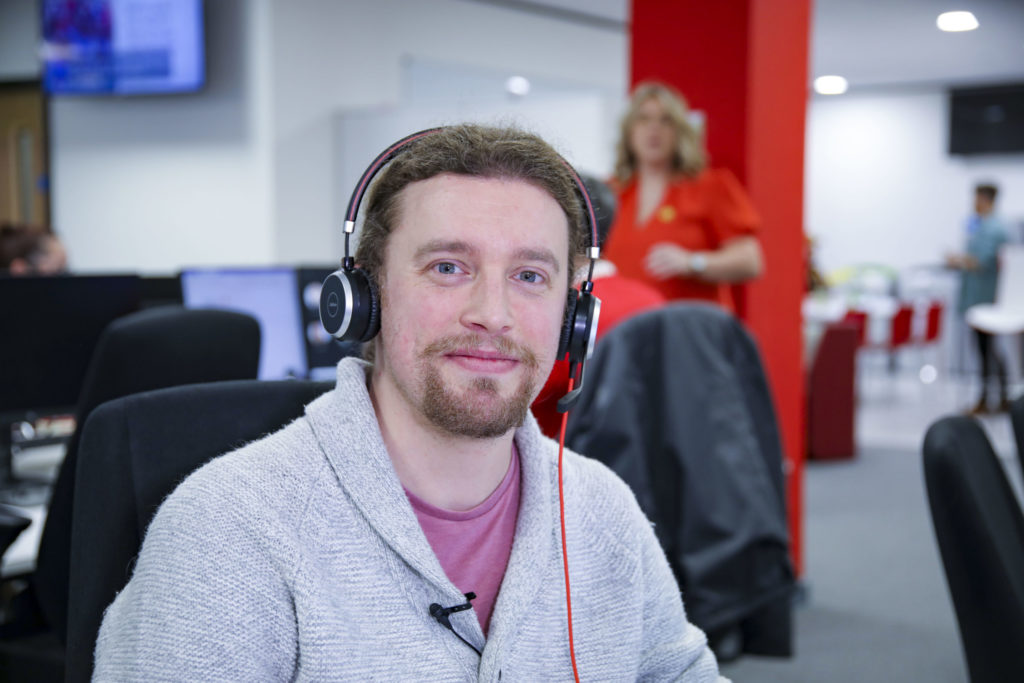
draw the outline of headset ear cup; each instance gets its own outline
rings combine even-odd
[[[379,293],[373,279],[367,272],[358,267],[354,270],[365,280],[367,294],[366,298],[369,308],[368,316],[365,333],[360,337],[359,341],[364,342],[368,341],[375,337],[380,331],[381,315],[381,311]]]
[[[558,348],[556,355],[556,360],[562,360],[569,350],[575,318],[578,301],[578,291],[571,288],[568,294]]]
[[[366,342],[378,333],[380,324],[380,312],[376,290],[369,276],[363,269],[357,268],[344,268],[333,273],[324,281],[321,291],[320,308],[320,317],[325,329],[336,339],[346,342]]]

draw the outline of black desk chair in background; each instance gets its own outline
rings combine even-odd
[[[25,679],[56,676],[66,634],[70,545],[76,466],[83,427],[92,411],[103,402],[142,391],[185,384],[257,377],[260,352],[260,331],[258,322],[247,314],[217,310],[189,310],[174,305],[145,310],[118,318],[105,329],[98,343],[85,378],[76,411],[77,428],[69,444],[55,484],[41,540],[35,573],[30,577],[28,592],[18,602],[17,623],[5,625],[4,637],[0,644],[0,665],[13,680],[19,670],[26,671]]]
[[[1006,474],[981,426],[972,418],[957,416],[943,418],[931,426],[926,435],[923,448],[924,473],[933,524],[959,627],[971,683],[982,683],[1024,680],[1024,515],[1007,479]]]
[[[145,532],[161,501],[191,472],[213,458],[274,431],[303,414],[304,406],[332,387],[333,383],[306,381],[261,382],[253,380],[178,387],[144,393],[109,402],[96,410],[87,422],[80,449],[71,544],[71,568],[67,631],[67,681],[88,681],[92,673],[94,648],[104,610],[128,581]]]
[[[1021,472],[1024,476],[1024,394],[1011,402],[1010,411],[1011,423],[1015,438],[1018,460],[1021,467]]]
[[[706,631],[719,659],[729,660],[743,653],[778,656],[791,656],[793,631],[791,615],[795,576],[790,560],[781,441],[769,388],[756,344],[737,319],[718,307],[701,304],[674,304],[627,319],[603,336],[586,368],[584,390],[569,419],[565,443],[578,452],[606,463],[630,485],[650,520],[681,586],[690,620]]]

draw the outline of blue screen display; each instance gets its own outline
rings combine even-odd
[[[292,268],[255,268],[247,269],[213,270],[193,269],[183,271],[181,275],[182,296],[185,306],[191,308],[214,308],[239,311],[250,314],[258,320],[261,330],[261,347],[258,378],[265,379],[303,378],[308,374],[302,315],[300,310],[296,274]]]
[[[53,94],[153,94],[194,91],[202,87],[205,77],[205,61],[202,0],[43,0],[42,11],[44,85],[47,92]]]

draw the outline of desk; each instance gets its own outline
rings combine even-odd
[[[45,483],[20,501],[17,495],[4,501],[32,520],[31,525],[21,533],[3,555],[0,565],[0,577],[5,578],[34,571],[39,544],[46,518],[50,484],[54,481],[65,454],[65,444],[52,444],[47,446],[25,449],[12,457],[12,469],[16,478]]]
[[[39,504],[30,506],[10,506],[32,519],[31,525],[21,533],[15,541],[6,551],[0,563],[0,577],[5,578],[30,573],[35,569],[36,558],[47,511],[46,505]]]

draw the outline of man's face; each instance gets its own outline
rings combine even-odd
[[[494,438],[518,426],[553,364],[564,312],[568,278],[568,221],[557,201],[544,191],[526,182],[445,174],[409,185],[401,193],[399,218],[387,245],[381,282],[382,322],[373,383],[390,382],[416,419],[446,434],[474,438]]]
[[[35,270],[37,274],[53,275],[62,273],[67,270],[67,257],[65,249],[58,239],[52,236],[45,237],[45,244],[43,253],[35,265]]]
[[[992,211],[994,202],[985,194],[979,192],[975,194],[975,211],[981,215],[986,215]]]

